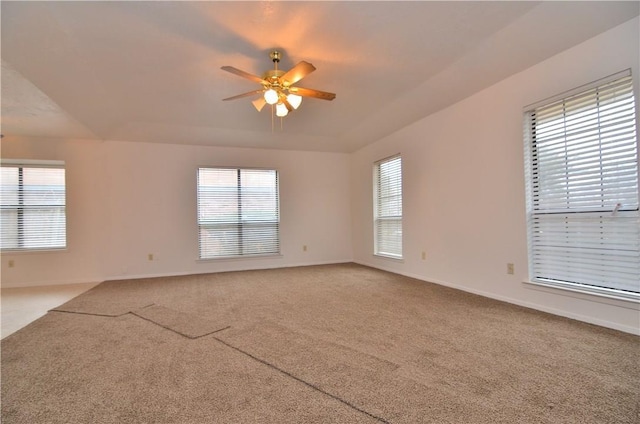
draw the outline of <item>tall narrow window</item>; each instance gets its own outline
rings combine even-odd
[[[630,72],[624,72],[535,106],[525,113],[525,133],[527,158],[528,218],[530,272],[532,281],[623,298],[640,299],[640,227],[638,205],[638,143],[636,133],[636,113]]]
[[[58,249],[66,247],[66,204],[65,173],[64,164],[60,163],[51,164],[47,163],[23,165],[3,162],[1,167],[0,198],[1,215],[0,219],[1,235],[0,247],[4,250],[37,250]]]
[[[384,256],[401,259],[402,257],[402,163],[400,155],[374,163],[374,228],[375,242],[374,251],[376,255]]]
[[[201,259],[255,255],[276,254],[280,252],[279,233],[279,214],[278,173],[274,170],[215,168],[198,168],[197,197],[199,236],[199,255]]]

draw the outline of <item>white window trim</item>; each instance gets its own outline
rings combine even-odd
[[[373,224],[374,246],[373,256],[379,258],[390,260],[397,262],[404,262],[404,256],[403,247],[404,241],[404,235],[402,238],[400,245],[401,254],[397,255],[386,253],[382,253],[378,251],[378,243],[377,224],[379,219],[378,216],[378,172],[379,166],[383,163],[391,161],[396,159],[400,159],[401,173],[400,177],[401,197],[402,199],[402,157],[400,153],[393,155],[374,162],[373,171],[373,196],[374,200],[373,205]],[[399,215],[400,224],[402,229],[404,225],[403,215]]]
[[[269,168],[250,167],[226,166],[200,165],[196,169],[196,231],[198,243],[198,256],[195,261],[201,263],[227,261],[243,261],[257,259],[272,259],[282,257],[281,249],[280,212],[280,196],[279,192],[280,178],[280,173],[277,169]],[[243,171],[272,171],[276,173],[276,187],[278,227],[278,233],[277,238],[278,248],[278,252],[230,255],[206,257],[200,257],[201,253],[200,223],[199,216],[199,198],[198,193],[199,187],[198,176],[200,169],[213,169]]]
[[[556,290],[560,290],[568,292],[582,294],[594,298],[601,298],[612,299],[618,301],[629,302],[640,305],[640,294],[612,289],[593,287],[566,282],[558,283],[552,281],[536,280],[526,281],[524,283],[529,285]]]
[[[65,221],[64,226],[65,230],[64,239],[64,246],[57,246],[29,248],[19,247],[1,248],[0,253],[7,255],[20,255],[52,253],[56,253],[68,251],[69,247],[68,232],[67,197],[67,180],[66,165],[65,161],[55,160],[14,159],[2,158],[0,161],[0,166],[5,166],[23,168],[44,168],[61,169],[65,171],[65,177],[64,188],[65,193],[64,216]]]
[[[583,299],[598,301],[638,310],[640,303],[640,293],[610,288],[600,287],[583,284],[529,277],[529,281],[524,281],[523,283],[539,290],[555,293],[564,292],[570,296]],[[527,121],[526,115],[534,109],[589,90],[631,75],[630,70],[626,70],[601,79],[527,106],[523,110],[525,117],[525,124]],[[530,221],[531,201],[531,194],[530,169],[532,161],[529,141],[525,138],[527,199],[527,220]],[[638,108],[637,89],[632,86],[636,111],[636,143],[638,144]],[[534,276],[530,255],[529,257],[529,275]],[[529,239],[529,250],[531,250],[531,240]],[[528,222],[528,232],[531,229]]]

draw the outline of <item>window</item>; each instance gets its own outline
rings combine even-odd
[[[376,255],[385,256],[398,259],[402,258],[402,164],[400,155],[391,158],[382,160],[374,164],[374,241],[374,251]]]
[[[280,253],[279,232],[279,214],[278,173],[274,170],[215,168],[198,168],[197,197],[199,235],[199,255],[201,259],[255,255],[276,254]]]
[[[636,134],[636,116],[631,75],[627,71],[533,107],[525,113],[525,132],[527,159],[527,196],[530,272],[532,281],[545,284],[621,298],[640,300],[640,227],[638,207],[638,144]]]
[[[4,250],[34,250],[57,249],[66,248],[66,208],[65,171],[63,163],[44,163],[22,164],[10,162],[3,162],[1,168],[0,200],[1,218],[0,216],[1,236],[0,248]]]

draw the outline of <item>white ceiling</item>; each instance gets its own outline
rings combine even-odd
[[[640,2],[628,2],[401,2],[397,1],[291,2],[262,1],[250,2],[1,2],[2,82],[2,133],[6,135],[133,141],[344,152],[352,152],[427,115],[638,15]],[[267,54],[276,47],[285,54],[279,68],[287,69],[303,59],[318,68],[296,85],[337,93],[335,101],[305,98],[300,108],[273,128],[268,107],[258,114],[249,97],[224,103],[221,99],[260,88],[258,84],[220,70],[226,64],[259,75],[273,66]]]

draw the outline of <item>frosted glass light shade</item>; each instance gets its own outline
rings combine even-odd
[[[277,103],[279,98],[278,94],[275,90],[271,89],[268,89],[264,94],[264,98],[267,103],[272,105]]]
[[[276,106],[276,116],[280,117],[284,117],[287,116],[288,112],[288,110],[286,106],[282,103],[278,103]]]
[[[302,97],[298,95],[294,94],[288,94],[287,96],[287,100],[290,105],[295,109],[297,109],[300,105],[302,101]]]

